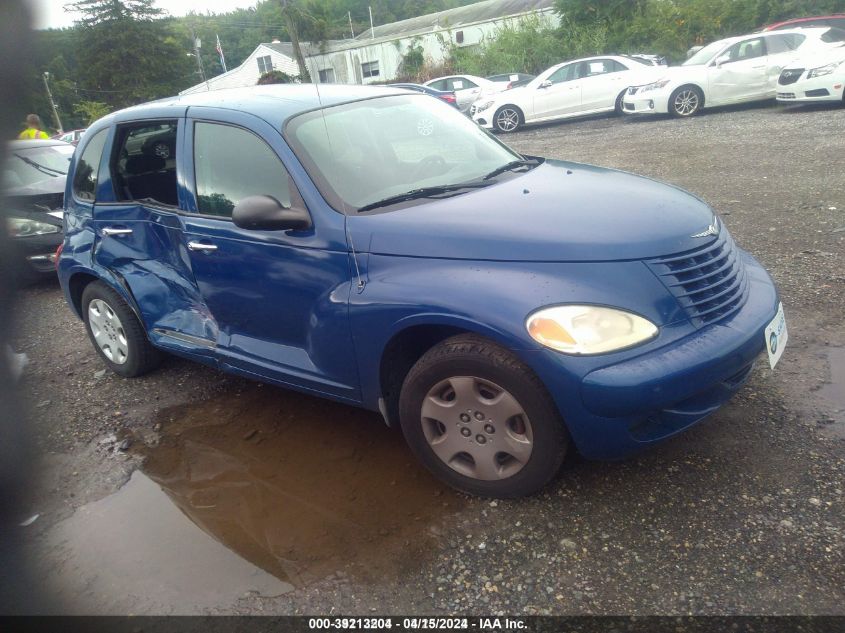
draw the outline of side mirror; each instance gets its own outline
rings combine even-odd
[[[730,57],[728,55],[724,55],[722,56],[721,56],[715,60],[715,65],[717,68],[721,68],[723,64],[727,63],[731,61]]]
[[[298,230],[307,229],[312,226],[310,215],[305,208],[285,206],[273,197],[265,195],[255,195],[243,199],[233,208],[232,219],[235,225],[243,229],[272,231],[277,230]]]
[[[545,80],[539,84],[538,88],[540,89],[544,89],[552,86],[553,82],[549,80]]]

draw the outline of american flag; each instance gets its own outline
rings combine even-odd
[[[227,72],[227,68],[226,66],[225,59],[222,47],[220,40],[219,35],[216,35],[216,50],[220,58],[220,63],[223,68],[224,72]]]

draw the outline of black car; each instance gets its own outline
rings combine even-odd
[[[24,284],[55,275],[54,263],[56,250],[63,240],[63,200],[67,175],[74,147],[68,143],[56,140],[10,141],[7,147],[7,156],[2,175],[2,200],[0,204],[12,246],[12,259],[17,279]]]

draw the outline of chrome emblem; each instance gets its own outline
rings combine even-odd
[[[692,238],[702,238],[710,236],[717,236],[720,230],[718,218],[714,218],[713,223],[703,232],[691,235]]]

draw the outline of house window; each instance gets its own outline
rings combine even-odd
[[[269,72],[273,70],[273,66],[271,56],[267,55],[262,57],[257,58],[259,73],[262,74]]]
[[[463,31],[460,31],[456,32],[456,43],[459,44],[463,44],[464,40],[464,33]]]
[[[319,70],[319,79],[320,83],[335,83],[335,73],[333,68],[326,68],[328,69]]]
[[[379,76],[379,61],[375,61],[371,62],[361,63],[363,77],[366,78],[371,77],[375,77]]]

